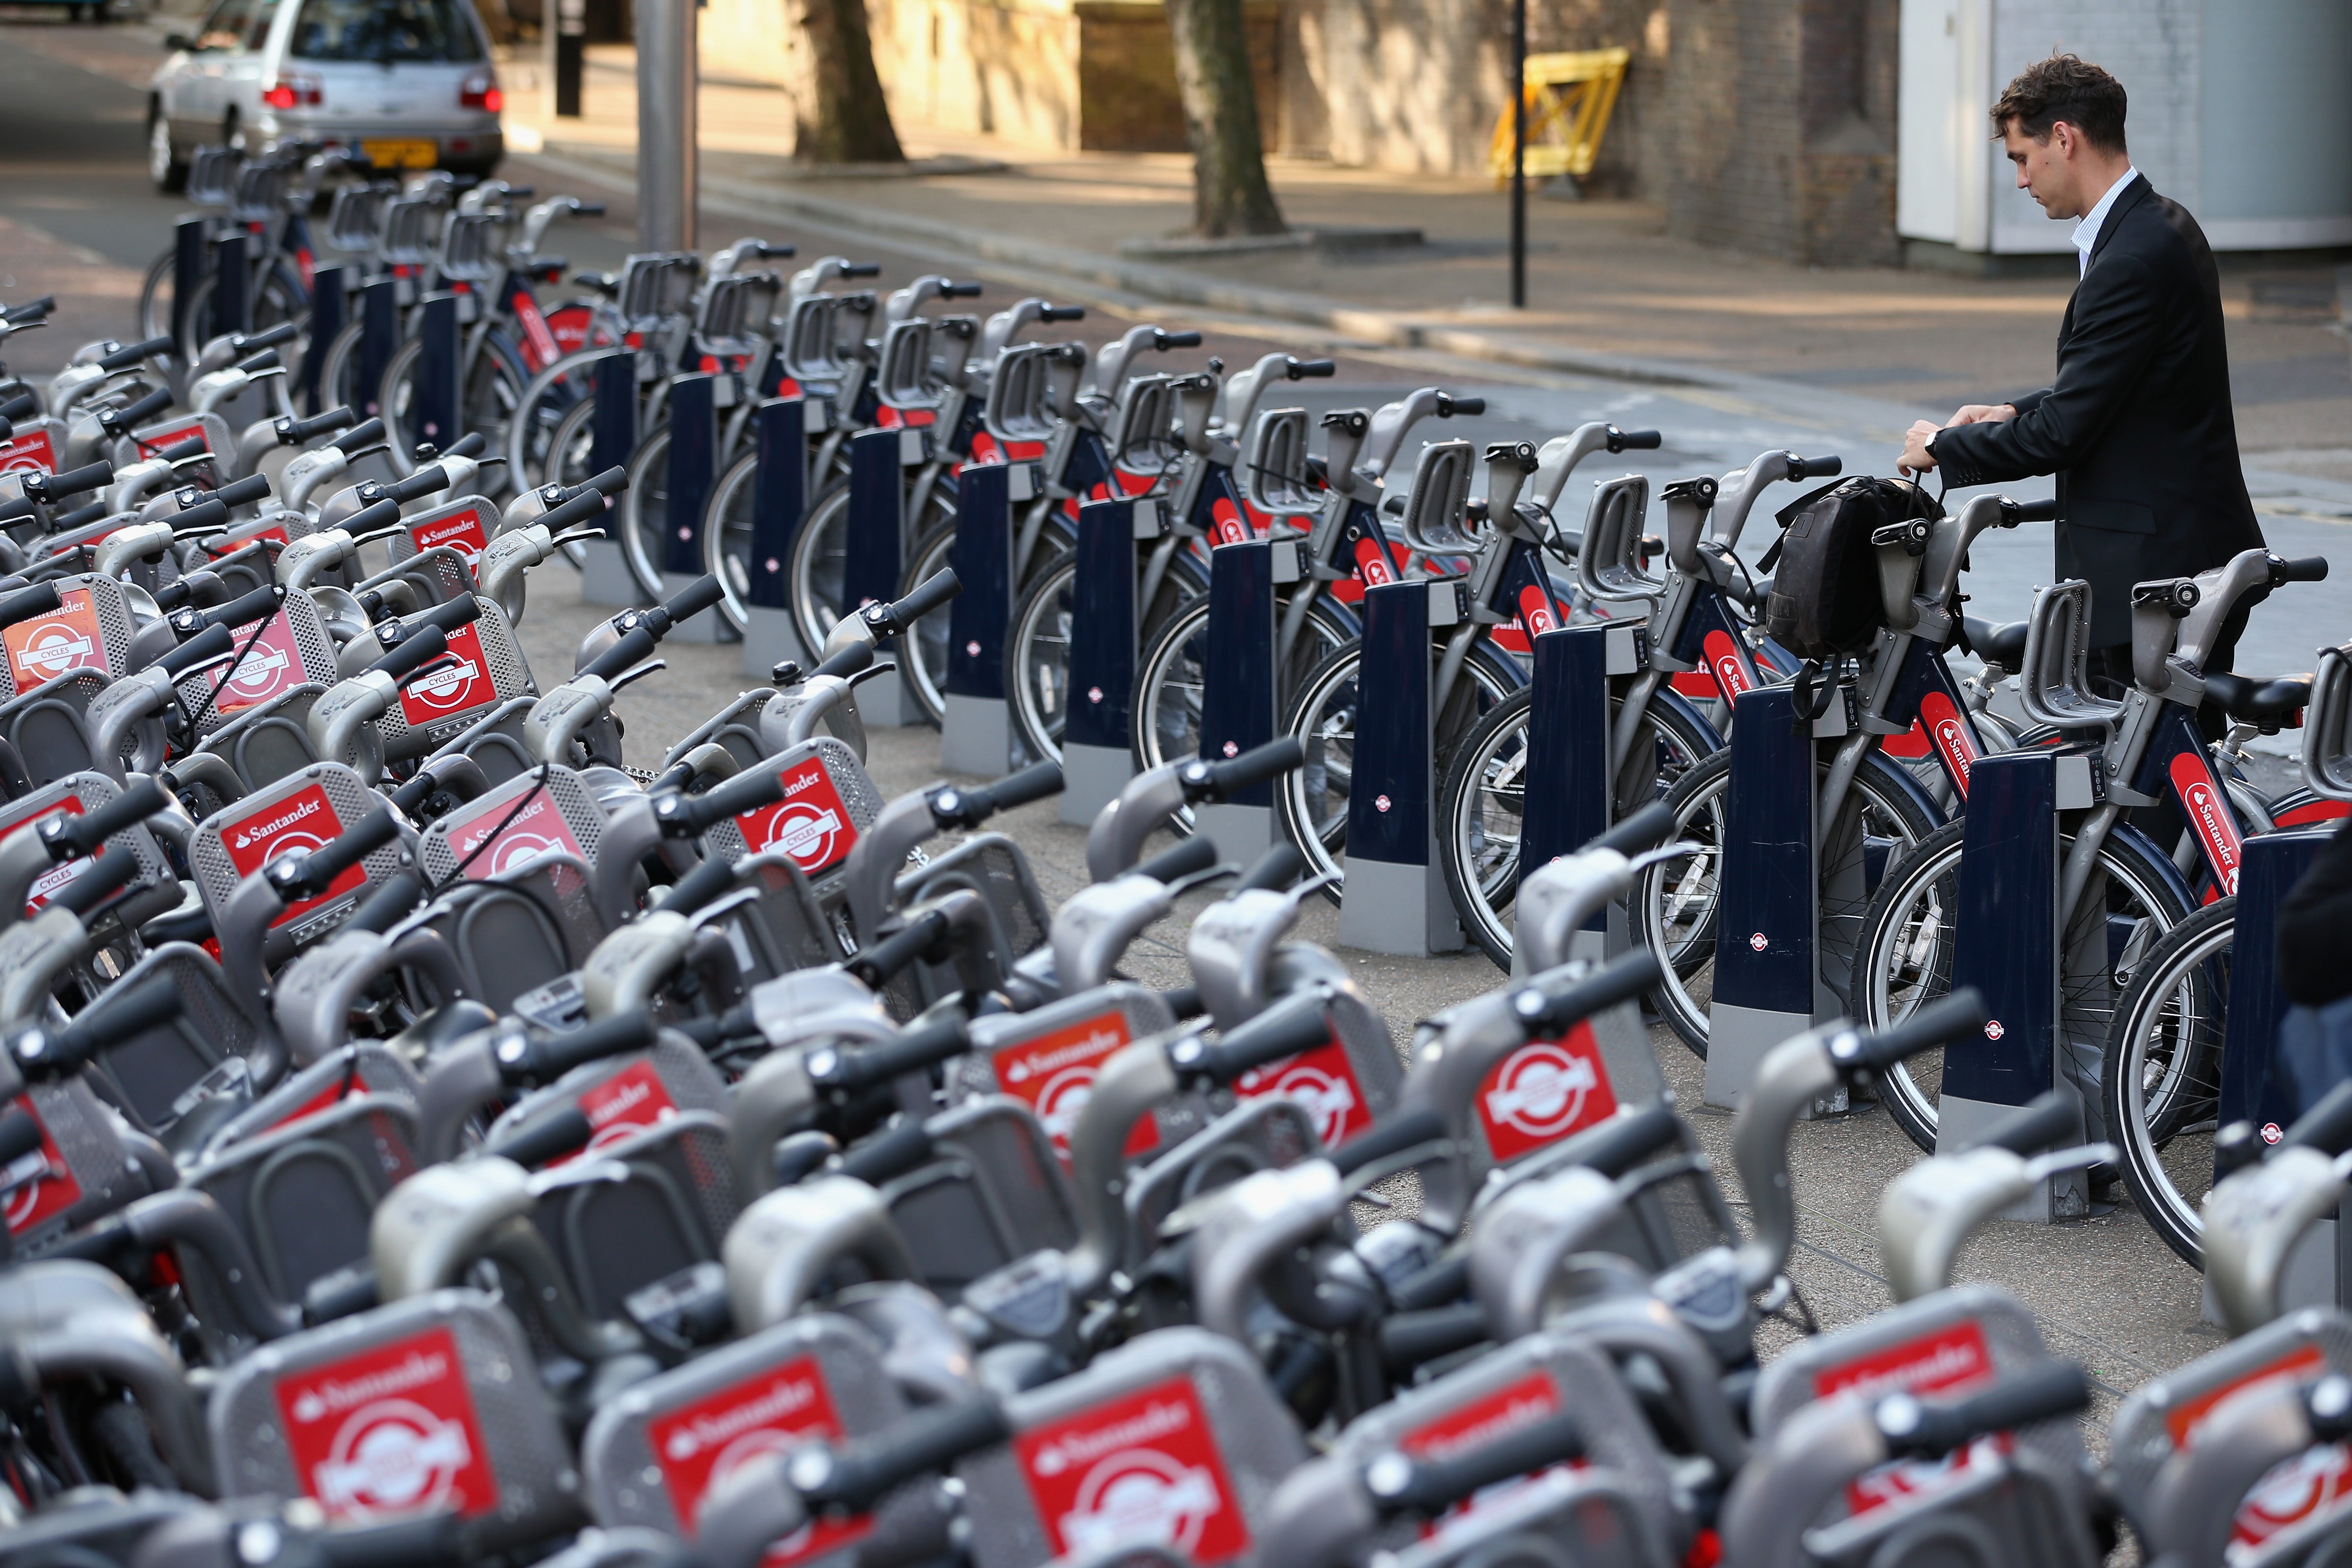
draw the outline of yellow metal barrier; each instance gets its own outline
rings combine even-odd
[[[1526,110],[1525,173],[1530,177],[1589,175],[1632,57],[1629,48],[1617,48],[1531,55],[1527,58],[1524,82]],[[1489,170],[1498,183],[1509,179],[1512,162],[1512,112],[1506,105],[1498,116],[1490,145]]]

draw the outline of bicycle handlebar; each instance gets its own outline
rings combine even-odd
[[[1275,844],[1253,862],[1234,885],[1233,893],[1251,890],[1282,891],[1297,881],[1307,869],[1303,855],[1287,841]]]
[[[1324,994],[1320,987],[1277,1002],[1213,1042],[1198,1035],[1186,1035],[1167,1047],[1168,1062],[1180,1077],[1206,1079],[1220,1084],[1232,1082],[1252,1069],[1326,1044],[1332,1037]]]
[[[444,450],[443,456],[472,458],[487,449],[487,438],[481,431],[476,429],[461,437]]]
[[[2003,526],[2009,526],[2032,521],[2053,521],[2058,514],[2058,501],[2053,499],[2028,502],[2004,502],[2001,510]]]
[[[2067,1099],[2053,1089],[2000,1119],[1969,1148],[2000,1148],[2021,1157],[2028,1157],[2079,1137],[2080,1124],[2075,1108]]]
[[[2074,1414],[2087,1406],[2091,1394],[2089,1381],[2079,1364],[2060,1361],[2004,1380],[1980,1394],[1948,1405],[1928,1405],[1907,1394],[1892,1394],[1876,1403],[1874,1417],[1892,1456],[1939,1458],[1966,1446],[1979,1436]]]
[[[1483,397],[1460,398],[1441,391],[1437,397],[1434,412],[1438,417],[1446,418],[1457,416],[1476,416],[1485,414],[1486,404]]]
[[[1675,827],[1674,812],[1664,802],[1656,802],[1643,807],[1585,846],[1586,849],[1609,849],[1628,857],[1654,848],[1665,842]]]
[[[97,858],[52,899],[54,903],[68,910],[79,918],[87,919],[99,904],[126,885],[138,874],[139,868],[134,856],[117,855]]]
[[[1046,760],[987,785],[967,788],[949,784],[932,793],[929,804],[935,821],[942,827],[973,828],[992,816],[1059,792],[1065,786],[1061,764]]]
[[[932,909],[912,918],[897,931],[866,946],[843,963],[844,969],[870,988],[877,991],[909,963],[925,954],[950,928],[951,923],[944,910]]]
[[[1479,1446],[1458,1457],[1442,1460],[1409,1457],[1398,1449],[1381,1454],[1367,1464],[1362,1472],[1365,1488],[1381,1512],[1433,1516],[1498,1483],[1583,1456],[1586,1447],[1578,1417],[1562,1411]]]
[[[404,637],[369,667],[371,671],[391,677],[395,683],[401,682],[427,663],[446,652],[446,636],[439,626],[426,626],[415,634]]]
[[[186,641],[166,653],[156,664],[170,679],[176,679],[190,669],[231,654],[235,647],[235,639],[229,626],[223,622],[215,622]]]
[[[364,447],[384,440],[386,437],[386,428],[382,418],[373,416],[341,432],[334,444],[338,449],[347,454],[355,453]]]
[[[141,363],[149,357],[168,352],[174,346],[173,335],[165,333],[135,343],[124,345],[97,362],[101,369],[110,373],[120,371]]]
[[[1175,349],[1199,347],[1203,342],[1203,336],[1200,331],[1188,330],[1173,332],[1155,331],[1153,345],[1157,351],[1165,352]]]
[[[1337,367],[1335,361],[1328,359],[1307,361],[1292,359],[1286,364],[1286,378],[1294,381],[1304,379],[1325,379],[1336,376]]]
[[[2326,557],[2315,556],[2286,560],[2272,568],[2271,579],[2273,584],[2298,583],[2314,583],[2326,580],[2329,571],[2329,562]]]
[[[398,819],[388,804],[375,807],[319,849],[301,855],[288,853],[271,861],[262,872],[288,905],[323,894],[340,875],[358,865],[368,855],[394,841],[398,830]]]
[[[1086,320],[1087,310],[1083,306],[1056,306],[1048,304],[1042,307],[1037,318],[1042,323],[1072,322]]]
[[[220,503],[226,508],[234,508],[251,504],[268,498],[272,492],[272,483],[268,475],[257,473],[233,481],[214,490],[207,499]]]
[[[1622,431],[1612,426],[1609,432],[1608,449],[1612,455],[1630,450],[1657,449],[1663,446],[1662,433],[1654,429],[1633,431]]]
[[[292,341],[298,334],[298,325],[291,321],[287,321],[256,333],[238,335],[231,340],[234,352],[241,355],[257,351],[267,350]]]
[[[1621,955],[1590,975],[1560,984],[1529,984],[1512,996],[1512,1009],[1531,1039],[1551,1037],[1603,1009],[1632,999],[1659,985],[1664,972],[1656,952],[1645,947]]]
[[[247,625],[277,611],[282,603],[284,591],[272,583],[236,599],[201,612],[205,627],[234,628]]]
[[[54,860],[62,862],[89,855],[110,837],[135,826],[169,806],[171,799],[152,777],[141,776],[114,799],[79,816],[61,814],[42,820],[37,831]]]
[[[821,1047],[803,1058],[810,1081],[823,1088],[854,1092],[961,1056],[971,1047],[965,1021],[949,1018],[905,1030],[891,1039],[856,1047]]]
[[[110,463],[99,461],[57,474],[26,476],[23,488],[26,494],[37,501],[49,504],[69,496],[84,493],[111,482],[116,475]]]
[[[27,1081],[53,1081],[74,1072],[89,1060],[102,1045],[131,1039],[181,1013],[184,1003],[177,984],[169,975],[158,974],[135,987],[104,996],[62,1027],[53,1030],[38,1025],[16,1032],[8,1041],[7,1051]]]
[[[1325,1157],[1343,1175],[1368,1167],[1418,1145],[1445,1137],[1444,1115],[1433,1107],[1424,1107],[1391,1118],[1329,1151]]]
[[[1876,1034],[1866,1036],[1850,1032],[1837,1037],[1830,1047],[1842,1067],[1883,1070],[1909,1057],[1983,1029],[1991,1016],[1982,994],[1973,987],[1966,987],[1919,1007],[1908,1017]]]
[[[1129,873],[1170,884],[1207,870],[1218,863],[1218,850],[1213,841],[1202,835],[1194,835],[1133,868]]]
[[[482,1146],[481,1155],[506,1159],[527,1168],[539,1168],[587,1146],[593,1139],[594,1130],[584,1112],[575,1106],[566,1108]]]
[[[608,682],[654,654],[656,647],[656,637],[642,626],[625,634],[580,672],[584,676],[594,676]]]
[[[921,583],[908,595],[894,603],[869,606],[864,616],[878,638],[901,634],[927,614],[960,595],[963,587],[953,568],[943,568]]]
[[[11,626],[30,618],[57,610],[60,605],[59,591],[54,580],[19,590],[0,600],[0,626]]]
[[[358,416],[348,405],[325,411],[308,419],[280,418],[274,426],[280,446],[298,446],[316,436],[341,430],[351,426]]]
[[[1306,759],[1302,742],[1295,736],[1285,735],[1221,763],[1196,760],[1184,765],[1178,774],[1188,802],[1225,802],[1239,791],[1269,782],[1301,766]]]
[[[934,1471],[961,1457],[1010,1438],[1013,1428],[1001,1405],[992,1397],[982,1396],[911,1413],[880,1431],[834,1450],[806,1448],[791,1462],[795,1487],[814,1511],[835,1510],[852,1514],[867,1512],[887,1493],[908,1479]]]
[[[2289,1126],[2282,1141],[2282,1146],[2307,1147],[2334,1158],[2352,1149],[2352,1079],[2339,1084]]]
[[[100,426],[110,434],[118,434],[170,406],[174,400],[168,388],[157,388],[147,395],[119,409],[101,411],[99,416]]]

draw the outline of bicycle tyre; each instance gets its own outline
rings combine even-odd
[[[527,382],[519,399],[515,417],[509,430],[506,450],[509,470],[519,491],[546,483],[545,459],[559,426],[574,406],[592,398],[590,367],[605,351],[601,348],[582,350],[553,361]]]
[[[2140,1213],[2168,1247],[2192,1266],[2202,1268],[2200,1202],[2215,1171],[2211,1118],[2197,1118],[2198,1110],[2218,1106],[2222,1039],[2234,938],[2235,898],[2231,896],[2195,911],[2165,935],[2133,975],[2114,1014],[2102,1060],[2101,1098],[2109,1140],[2121,1149],[2123,1172]],[[2170,1049],[2160,1056],[2148,1052],[2147,1043],[2168,1025]],[[2159,1094],[2151,1107],[2150,1087]]]
[[[1353,718],[1361,654],[1361,639],[1352,639],[1331,653],[1307,676],[1286,709],[1277,732],[1298,738],[1306,751],[1306,764],[1276,780],[1274,790],[1277,826],[1307,860],[1309,876],[1329,876],[1321,891],[1337,903],[1344,891],[1344,852],[1352,772]],[[1527,682],[1525,670],[1484,639],[1472,647],[1456,683],[1432,719],[1432,776],[1441,780],[1480,719]]]
[[[1943,912],[1957,901],[1957,870],[1964,851],[1965,819],[1938,827],[1890,868],[1872,899],[1852,952],[1848,1001],[1851,1015],[1866,1029],[1883,1030],[1948,990],[1954,944],[1952,920]],[[2067,1038],[2106,1043],[2115,1011],[2099,998],[2115,994],[2115,967],[2122,970],[2126,985],[2161,939],[2195,911],[2177,890],[2177,873],[2137,835],[2115,834],[2102,845],[2097,864],[2105,879],[2095,877],[2062,944],[2062,952],[2097,941],[2110,952],[2111,970],[2074,979],[2062,974],[2060,1029]],[[1934,1151],[1942,1051],[1916,1056],[1882,1077],[1879,1094],[1897,1123],[1923,1151]],[[2134,922],[2118,950],[2111,924],[2104,931],[2087,932],[2087,921]],[[2145,912],[2115,910],[2117,889]],[[1907,905],[1922,898],[1932,901],[1915,921]],[[2072,848],[2073,834],[2060,837],[2060,863]]]
[[[1664,797],[1676,822],[1668,840],[1700,844],[1699,854],[1646,868],[1628,896],[1633,945],[1652,947],[1667,960],[1667,977],[1652,994],[1654,1007],[1696,1057],[1706,1057],[1711,978],[1706,1000],[1696,995],[1696,983],[1712,965],[1718,910],[1711,874],[1722,846],[1722,805],[1728,778],[1729,751],[1728,746],[1696,763]],[[1895,763],[1874,750],[1855,773],[1851,793],[1822,850],[1820,929],[1824,975],[1844,973],[1868,906],[1869,889],[1858,900],[1837,889],[1858,873],[1866,876],[1873,837],[1898,845],[1919,844],[1942,826],[1924,810]],[[1696,918],[1680,922],[1682,911],[1695,907]]]
[[[1523,791],[1517,767],[1524,760],[1531,689],[1512,693],[1486,716],[1455,752],[1440,790],[1437,848],[1449,889],[1465,934],[1506,973],[1511,970],[1515,942],[1514,909],[1519,874],[1517,819]],[[1689,769],[1718,748],[1715,737],[1696,723],[1691,711],[1678,704],[1653,701],[1644,714],[1661,757],[1654,795],[1663,797]]]
[[[1059,761],[1068,703],[1068,637],[1075,606],[1076,557],[1073,553],[1057,556],[1047,569],[1034,576],[1014,607],[1005,651],[1004,684],[1021,742],[1032,756]],[[1206,572],[1195,556],[1181,549],[1173,555],[1153,591],[1150,604],[1141,606],[1137,616],[1137,642],[1148,642],[1170,616],[1207,590]]]
[[[470,363],[464,367],[460,391],[460,434],[482,432],[488,452],[504,449],[507,427],[519,403],[526,378],[517,352],[495,332],[485,335]],[[403,342],[389,361],[377,392],[377,404],[385,423],[387,445],[402,469],[414,469],[418,465],[407,418],[410,380],[422,355],[422,340],[412,337]],[[478,479],[478,492],[492,500],[503,498],[509,477],[503,464],[486,468]]]

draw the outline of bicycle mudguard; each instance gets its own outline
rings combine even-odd
[[[2206,1415],[2231,1395],[2275,1381],[2304,1384],[2326,1374],[2352,1373],[2352,1318],[2340,1310],[2314,1308],[2293,1311],[2188,1364],[2147,1380],[2125,1399],[2109,1430],[2109,1488],[2138,1529],[2157,1513],[2163,1467],[2179,1451],[2194,1444]],[[2282,1467],[2252,1489],[2238,1513],[2231,1544],[2231,1562],[2249,1568],[2299,1560],[2320,1531],[2341,1526],[2347,1503],[2352,1505],[2352,1459],[2340,1446],[2327,1446]],[[2163,1552],[2170,1543],[2150,1541],[2151,1552]]]
[[[1180,1327],[1153,1331],[1098,1358],[1085,1371],[1004,1400],[1013,1437],[959,1461],[975,1568],[1034,1568],[1062,1555],[1105,1552],[1129,1542],[1172,1544],[1202,1568],[1253,1568],[1256,1535],[1276,1486],[1307,1458],[1296,1420],[1246,1349],[1204,1330]]]
[[[0,628],[0,649],[5,649],[5,668],[0,668],[0,699],[19,698],[80,670],[93,671],[104,681],[126,673],[136,627],[123,584],[110,578],[82,574],[56,579],[59,607]]]
[[[837,1313],[812,1313],[775,1325],[631,1388],[596,1412],[581,1441],[581,1464],[587,1503],[604,1527],[641,1526],[691,1540],[704,1494],[746,1459],[812,1441],[838,1444],[877,1432],[906,1414],[908,1406],[884,1366],[884,1346],[862,1325]],[[893,1563],[919,1560],[946,1552],[950,1511],[936,1486],[910,1486],[893,1491],[870,1515],[823,1520],[769,1552],[769,1568],[845,1568],[868,1556]]]
[[[563,1271],[588,1319],[611,1324],[627,1321],[625,1303],[633,1294],[701,1263],[716,1263],[725,1236],[740,1210],[729,1163],[730,1126],[722,1113],[700,1110],[671,1112],[649,1125],[631,1125],[617,1136],[604,1136],[618,1121],[601,1129],[592,1152],[551,1163],[535,1176],[531,1219]]]
[[[1512,1342],[1364,1414],[1348,1425],[1328,1451],[1337,1463],[1366,1464],[1388,1450],[1437,1461],[1455,1459],[1562,1412],[1572,1412],[1584,1442],[1583,1464],[1609,1470],[1651,1542],[1669,1547],[1663,1559],[1678,1558],[1689,1531],[1675,1507],[1674,1478],[1652,1428],[1608,1355],[1571,1335],[1538,1333]],[[1521,1480],[1480,1494],[1435,1522],[1443,1532],[1476,1520],[1528,1484]],[[1425,1532],[1416,1522],[1401,1519],[1386,1526],[1372,1546],[1402,1552]]]
[[[248,1244],[268,1294],[282,1302],[299,1303],[313,1282],[343,1268],[367,1263],[369,1222],[377,1203],[417,1169],[415,1104],[400,1097],[359,1093],[305,1114],[299,1110],[278,1125],[232,1143],[224,1152],[185,1172],[184,1184],[211,1195]],[[213,1264],[194,1247],[181,1247],[181,1271],[201,1322],[216,1325],[237,1320]]]
[[[820,735],[747,766],[775,772],[783,781],[782,799],[712,826],[703,836],[710,852],[734,860],[772,852],[785,857],[808,878],[819,899],[831,908],[842,900],[845,860],[860,835],[872,826],[886,802],[850,747],[833,736]]]
[[[547,1535],[575,1520],[578,1482],[552,1403],[542,1391],[523,1331],[496,1299],[477,1289],[436,1290],[280,1340],[226,1369],[210,1404],[207,1425],[224,1497],[310,1498],[333,1523],[357,1525],[427,1510],[451,1512],[474,1522],[489,1540],[520,1543]]]
[[[1937,1395],[1972,1393],[2001,1377],[2039,1368],[2052,1361],[2032,1311],[2003,1289],[1963,1285],[1919,1298],[1851,1326],[1797,1342],[1764,1368],[1752,1400],[1752,1420],[1759,1452],[1797,1410],[1816,1400],[1849,1391],[1873,1394],[1906,1392],[1932,1403]],[[2062,1491],[2060,1514],[2075,1521],[2088,1517],[2087,1465],[2077,1424],[2066,1417],[1987,1437],[1941,1461],[1897,1461],[1868,1472],[1848,1487],[1841,1517],[1808,1538],[1814,1553],[1825,1563],[1857,1565],[1881,1561],[1875,1553],[1918,1521],[1947,1510],[1969,1518],[2000,1544],[1999,1562],[2058,1562],[2039,1500],[1999,1483],[2002,1467],[1993,1462],[2004,1450],[2031,1452]]]

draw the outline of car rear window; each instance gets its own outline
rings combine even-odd
[[[480,42],[466,11],[467,0],[305,0],[293,33],[290,52],[294,58],[315,60],[382,63],[417,62],[471,62],[481,58]]]

